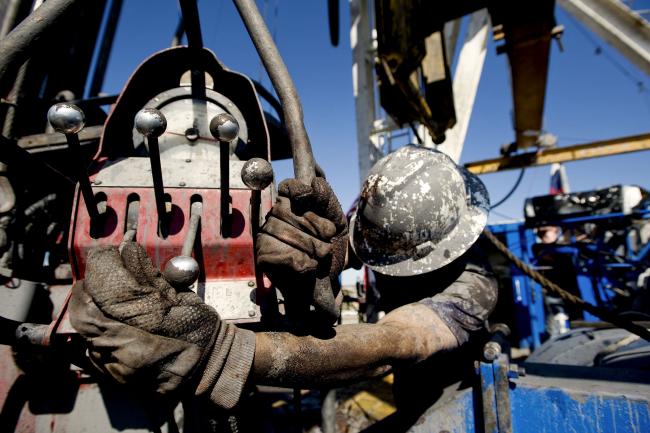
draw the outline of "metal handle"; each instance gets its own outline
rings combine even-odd
[[[254,0],[233,0],[270,78],[274,88],[280,100],[293,155],[294,174],[297,179],[309,185],[315,176],[315,163],[311,146],[304,124],[302,106],[294,84]]]

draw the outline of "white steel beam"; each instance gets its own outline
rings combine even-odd
[[[374,56],[372,30],[368,7],[368,0],[350,0],[351,25],[350,37],[353,59],[352,71],[353,91],[355,99],[359,167],[360,185],[362,184],[368,172],[375,162],[383,156],[377,137],[373,132],[376,115],[375,105]]]
[[[482,9],[473,13],[471,17],[466,38],[459,54],[458,60],[453,79],[453,90],[457,123],[446,132],[446,141],[438,146],[438,150],[446,153],[457,163],[460,159],[473,107],[481,76],[486,54],[489,25],[489,17],[486,9]]]
[[[559,0],[559,3],[565,10],[615,48],[630,61],[650,76],[650,23],[619,0]]]

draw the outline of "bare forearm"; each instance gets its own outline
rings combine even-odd
[[[257,333],[256,338],[256,349],[253,369],[255,378],[257,383],[272,385],[307,388],[326,386],[333,386],[356,379],[370,378],[388,370],[388,364],[394,361],[393,353],[386,346],[386,342],[394,340],[393,330],[376,325],[360,324],[358,325],[345,325],[335,328],[332,338],[318,338],[311,336],[297,336],[287,333]]]
[[[338,385],[355,380],[360,380],[382,374],[389,369],[389,365],[399,362],[415,362],[425,359],[435,352],[448,349],[455,345],[455,340],[446,327],[435,314],[423,306],[415,304],[403,307],[388,315],[382,324],[343,325],[334,329],[332,337],[318,338],[311,336],[297,336],[287,333],[257,333],[256,338],[256,349],[253,369],[256,383],[282,386],[308,388]]]

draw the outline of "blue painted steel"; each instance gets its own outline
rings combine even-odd
[[[503,378],[503,370],[510,371],[507,358],[503,355],[493,364],[482,362],[476,368],[475,391],[454,385],[450,388],[455,394],[427,410],[409,431],[415,433],[434,432],[465,433],[566,433],[641,433],[650,432],[650,384],[646,382],[640,383],[619,383],[605,380],[550,377],[533,375],[521,377],[514,373],[512,379]],[[507,386],[499,388],[507,393],[506,399],[497,393],[499,380],[506,380]],[[575,367],[587,371],[593,367]]]
[[[595,295],[596,290],[598,290],[594,288],[595,285],[593,281],[591,276],[580,273],[576,276],[577,280],[578,288],[579,289],[581,298],[586,302],[594,305],[598,304]],[[583,312],[583,317],[585,321],[596,321],[600,320],[595,316],[587,312]]]
[[[522,386],[514,388],[511,395],[512,405],[513,431],[520,433],[535,432],[558,433],[563,432],[586,433],[602,432],[639,433],[650,432],[650,410],[648,401],[630,399],[623,395],[608,395],[605,390],[586,397],[572,395],[561,388],[527,388]]]
[[[539,346],[546,331],[544,304],[544,300],[541,286],[529,278],[513,265],[510,265],[514,305],[516,332],[519,337],[518,347],[534,349]],[[535,242],[535,237],[532,231],[524,226],[523,223],[510,223],[490,226],[490,230],[496,235],[504,238],[505,243],[514,254],[525,262],[532,263],[532,246]]]
[[[479,369],[480,386],[481,390],[482,415],[484,424],[484,429],[485,433],[498,433],[498,427],[497,416],[498,416],[496,400],[496,390],[492,364],[481,363]]]

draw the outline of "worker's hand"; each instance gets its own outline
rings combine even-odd
[[[257,263],[277,286],[286,287],[297,281],[304,281],[301,277],[322,278],[328,276],[334,281],[343,269],[347,250],[347,222],[338,200],[325,179],[316,177],[309,186],[295,179],[284,180],[279,186],[279,196],[257,238]]]
[[[449,328],[432,309],[425,305],[418,303],[413,303],[402,306],[390,312],[379,321],[378,325],[391,330],[396,337],[391,339],[395,358],[398,361],[422,361],[439,352],[457,348],[459,343]]]
[[[180,388],[184,383],[192,382],[197,395],[208,394],[216,404],[226,407],[233,406],[237,401],[251,365],[254,349],[254,334],[223,323],[215,310],[206,304],[192,291],[178,292],[165,281],[142,247],[132,242],[125,244],[121,254],[113,247],[98,248],[88,253],[85,280],[74,285],[70,305],[71,324],[87,340],[90,359],[97,368],[122,383],[136,384],[141,388],[167,394]],[[238,351],[234,366],[229,364],[231,347]],[[231,379],[233,374],[239,381]]]

